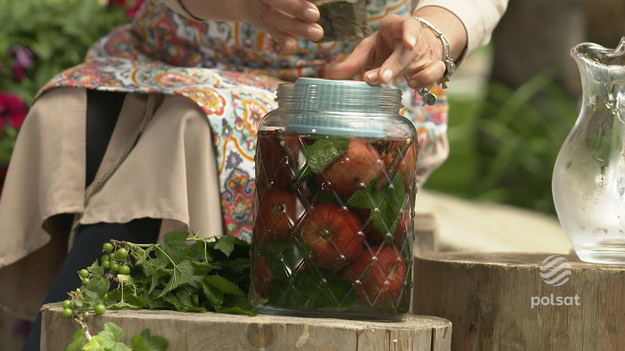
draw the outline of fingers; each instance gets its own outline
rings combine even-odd
[[[319,40],[323,35],[323,30],[320,24],[304,22],[276,8],[269,8],[266,20],[268,30],[273,37],[275,32],[276,33],[282,32],[293,37],[297,36],[306,38],[312,40]]]
[[[331,79],[349,79],[362,72],[370,65],[372,60],[370,55],[373,51],[376,42],[374,37],[369,37],[360,42],[345,60],[333,66],[326,68],[325,73],[325,77]]]
[[[446,69],[445,64],[441,61],[434,61],[421,70],[414,74],[410,76],[406,76],[406,80],[409,87],[416,89],[433,86],[444,74]]]
[[[254,26],[267,33],[281,46],[287,51],[292,51],[296,49],[297,43],[296,37],[302,37],[315,41],[321,39],[324,33],[322,27],[316,23],[320,16],[318,8],[313,4],[305,0],[257,0],[249,2],[252,8],[250,12],[252,15],[250,21]]]
[[[317,7],[312,3],[308,1],[302,0],[263,0],[268,6],[279,10],[297,19],[305,22],[312,23],[316,22],[320,18],[320,13]]]
[[[388,15],[383,19],[377,32],[363,40],[343,62],[326,69],[325,76],[331,79],[348,79],[353,77],[357,74],[363,72],[363,80],[371,84],[386,84],[399,77],[405,77],[410,86],[416,88],[428,87],[434,84],[444,75],[445,66],[441,59],[440,39],[416,20],[395,15]]]
[[[401,22],[390,22],[384,29],[380,29],[384,39],[388,41],[395,40],[395,44],[384,62],[380,64],[379,68],[365,73],[364,79],[372,84],[386,84],[400,76],[409,77],[407,81],[415,87],[423,87],[430,86],[443,76],[445,69],[444,63],[440,59],[440,54],[436,54],[437,48],[435,44],[439,44],[439,39],[416,21],[410,18],[402,18]]]
[[[410,18],[402,18],[401,21],[394,21],[385,28],[388,34],[384,35],[394,39],[397,43],[394,45],[393,50],[384,62],[380,66],[378,78],[380,83],[387,83],[401,75],[411,75],[427,66],[432,61],[429,54],[430,50],[428,45],[422,37],[421,33],[421,29],[418,22]]]

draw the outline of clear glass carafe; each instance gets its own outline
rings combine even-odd
[[[625,263],[625,36],[616,49],[609,49],[593,43],[581,43],[572,49],[571,54],[577,63],[580,72],[583,92],[583,99],[578,119],[559,152],[553,173],[552,186],[554,202],[561,225],[569,237],[578,256],[582,261],[602,263]]]
[[[414,207],[416,191],[416,130],[410,121],[399,114],[401,95],[400,90],[368,85],[363,82],[300,78],[292,85],[282,85],[278,90],[278,108],[265,116],[259,127],[256,160],[256,189],[255,194],[250,299],[262,313],[365,319],[400,319],[408,310],[412,286],[411,279]]]

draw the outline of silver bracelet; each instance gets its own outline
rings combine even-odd
[[[443,44],[443,56],[442,60],[445,64],[446,70],[443,76],[436,82],[443,86],[443,88],[447,88],[446,82],[448,82],[451,75],[455,72],[456,68],[455,62],[453,60],[450,55],[451,51],[451,47],[449,42],[447,38],[443,32],[437,27],[430,22],[420,17],[412,16],[413,20],[414,19],[423,25],[429,28],[439,37]]]

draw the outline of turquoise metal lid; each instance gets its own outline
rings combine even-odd
[[[401,93],[398,89],[386,88],[370,85],[366,82],[341,80],[331,80],[315,78],[298,78],[295,83],[293,89],[293,102],[290,108],[294,114],[290,122],[286,127],[286,131],[302,134],[314,134],[351,137],[382,138],[386,135],[383,119],[379,118],[368,118],[368,116],[384,114],[398,114],[401,103]]]

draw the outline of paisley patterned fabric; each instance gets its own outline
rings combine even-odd
[[[181,16],[160,3],[146,1],[135,17],[132,23],[118,28],[97,42],[90,50],[84,63],[60,73],[41,89],[39,95],[55,87],[79,87],[112,91],[173,94],[185,96],[202,108],[210,125],[217,155],[222,209],[227,234],[249,240],[251,236],[252,212],[252,201],[254,189],[254,158],[257,128],[262,117],[277,106],[274,100],[277,85],[284,81],[294,81],[298,76],[319,77],[326,66],[344,59],[359,41],[316,43],[300,38],[296,52],[289,54],[282,53],[274,39],[245,23],[212,21],[200,22]],[[420,97],[400,81],[393,84],[404,92],[402,114],[414,122],[417,129],[420,146],[420,162],[431,153],[431,146],[446,132],[447,102],[442,90],[434,91],[439,97],[437,104],[430,106],[422,106]],[[404,0],[368,0],[369,24],[375,31],[382,16],[391,13],[407,15],[409,4]]]

